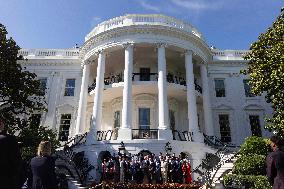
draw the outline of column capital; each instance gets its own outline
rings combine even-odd
[[[122,46],[124,49],[131,48],[135,47],[134,46],[134,43],[130,42],[125,42],[127,43],[123,43]]]
[[[189,49],[185,49],[183,53],[185,55],[191,55],[191,56],[195,53],[193,51]]]
[[[164,47],[165,49],[168,45],[168,44],[161,42],[159,42],[155,44],[156,46],[156,48]]]

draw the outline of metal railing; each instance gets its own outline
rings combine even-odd
[[[158,129],[132,129],[132,139],[158,139]]]
[[[193,139],[193,132],[185,131],[172,130],[173,140],[186,141],[193,141],[191,142],[195,141]]]
[[[230,142],[224,142],[219,138],[215,136],[210,136],[203,133],[204,139],[204,143],[212,147],[217,148],[221,148],[225,146],[233,148],[238,147],[237,145]]]
[[[113,130],[109,130],[101,131],[97,131],[97,141],[103,141],[112,140],[116,140],[117,138],[117,129]]]

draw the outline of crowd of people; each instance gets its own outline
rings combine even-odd
[[[109,157],[104,159],[101,166],[102,168],[102,174],[101,181],[120,182],[125,182],[142,184],[147,184],[178,183],[192,183],[191,170],[191,166],[189,160],[185,158],[177,157],[173,154],[171,155],[167,154],[164,156],[160,153],[159,157],[154,154],[142,155],[142,154],[129,157],[124,155],[116,157]]]

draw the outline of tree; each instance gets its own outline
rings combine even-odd
[[[244,58],[249,61],[247,70],[243,71],[250,75],[250,83],[253,94],[258,95],[265,93],[266,102],[271,103],[274,113],[271,118],[267,119],[267,123],[266,128],[272,131],[276,131],[279,135],[284,136],[284,15],[283,11],[276,20],[271,27],[269,27],[265,33],[260,34],[257,41],[252,44],[250,48],[251,51],[247,54]]]
[[[45,103],[42,97],[43,92],[40,86],[40,82],[36,78],[36,74],[26,71],[18,62],[19,60],[23,60],[23,57],[18,56],[18,52],[20,48],[12,38],[7,39],[7,31],[4,25],[0,24],[0,107],[1,105],[0,114],[0,118],[4,120],[10,132],[14,132],[21,129],[23,120],[32,113],[36,111],[43,111]]]

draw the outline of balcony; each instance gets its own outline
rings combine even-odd
[[[133,73],[132,76],[132,81],[158,81],[158,73]],[[180,85],[186,86],[186,81],[184,77],[180,77],[175,75],[169,74],[167,74],[166,78],[168,83],[172,83]],[[114,83],[124,82],[123,81],[123,73],[119,73],[119,74],[114,75],[104,78],[104,84],[106,85],[110,85]],[[202,90],[201,86],[196,83],[196,79],[194,82],[195,86],[195,90],[202,94]],[[88,88],[88,92],[90,92],[95,89],[96,85],[96,81],[94,81]]]
[[[132,139],[158,139],[158,129],[132,129]]]

